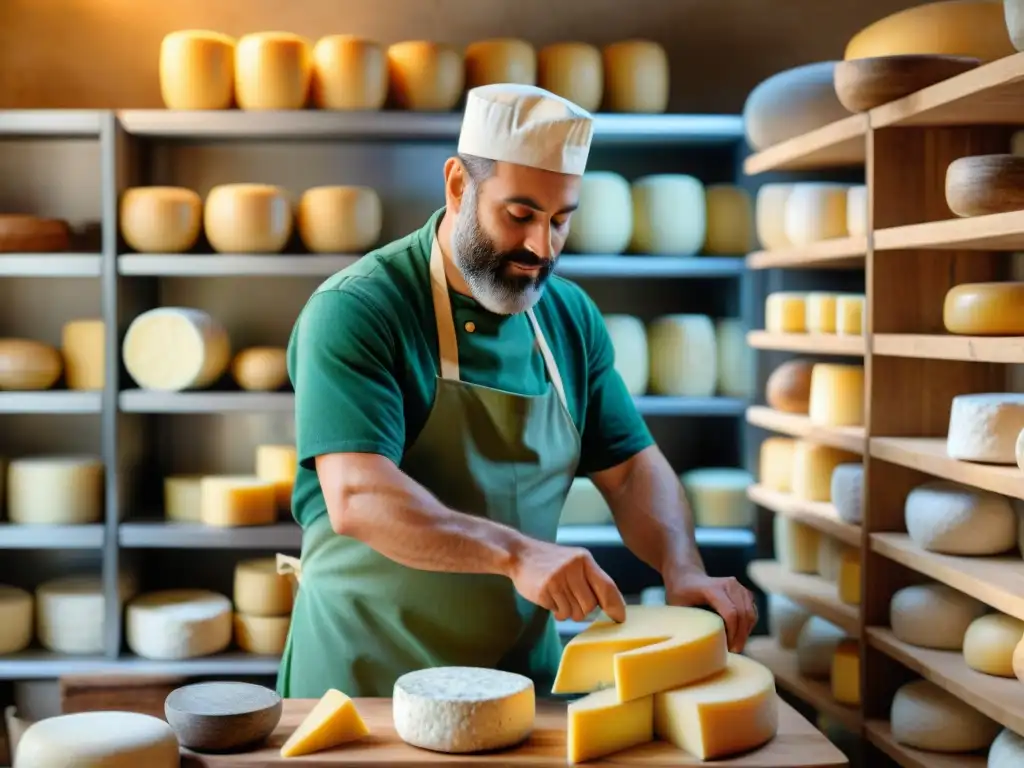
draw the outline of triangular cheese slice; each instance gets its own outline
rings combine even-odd
[[[359,739],[369,734],[369,730],[359,714],[352,699],[345,694],[335,689],[329,689],[288,739],[281,749],[281,756],[287,758],[311,754]]]

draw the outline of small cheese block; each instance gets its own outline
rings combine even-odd
[[[838,297],[835,293],[812,292],[807,294],[806,301],[806,317],[805,322],[808,333],[831,334],[836,332],[836,306]]]
[[[943,311],[943,320],[946,330],[955,334],[982,336],[1024,336],[1024,281],[1010,282],[1001,282],[959,284],[950,289],[945,296]]]
[[[768,593],[768,616],[769,634],[776,639],[780,647],[791,650],[796,648],[800,632],[812,614],[800,605],[784,595],[773,593]]]
[[[234,102],[235,66],[234,62],[236,41],[232,37],[210,30],[180,30],[166,34],[161,43],[158,66],[161,97],[165,108],[171,110],[226,110],[232,108]]]
[[[720,395],[745,399],[753,399],[755,392],[756,377],[755,373],[756,357],[755,350],[746,343],[747,330],[744,321],[738,318],[721,318],[716,321],[716,342],[718,373],[717,389]]]
[[[30,339],[0,338],[0,391],[39,391],[51,389],[60,378],[63,371],[63,360],[58,349],[48,344]]]
[[[613,754],[638,745],[650,742],[654,739],[654,696],[648,695],[625,702],[619,702],[614,688],[607,688],[569,702],[567,709],[567,764],[576,764]]]
[[[252,617],[273,617],[290,615],[293,607],[293,594],[289,577],[277,572],[276,558],[268,557],[240,561],[235,567],[233,592],[234,606],[237,612]]]
[[[994,676],[1011,678],[1015,677],[1013,662],[1014,650],[1024,636],[1024,621],[1002,613],[989,613],[975,619],[966,630],[963,641],[963,656],[968,667],[982,673]]]
[[[843,522],[853,525],[860,525],[863,517],[863,493],[864,477],[863,464],[858,462],[839,464],[833,470],[830,487],[830,499],[839,517]]]
[[[838,585],[840,579],[841,565],[841,558],[847,546],[834,537],[821,533],[818,542],[817,571],[818,575],[830,582]]]
[[[823,182],[805,182],[796,185],[787,200],[785,214],[785,229],[787,238],[795,246],[806,246],[821,241],[848,236],[846,206],[848,185]]]
[[[864,367],[860,365],[817,363],[813,367],[811,376],[809,418],[812,424],[830,427],[860,426],[864,424],[865,406],[865,390]]]
[[[988,748],[1000,731],[1000,725],[965,702],[928,680],[923,679],[904,684],[895,692],[890,711],[892,737],[900,744],[931,752],[950,753],[965,753]]]
[[[504,83],[535,85],[537,78],[536,52],[533,46],[525,40],[512,38],[497,38],[477,41],[469,44],[464,51],[465,77],[465,87],[467,91],[475,87],[493,84]]]
[[[313,104],[317,109],[332,110],[379,110],[385,105],[388,89],[388,67],[384,47],[377,42],[354,35],[342,34],[332,34],[320,38],[312,48],[310,90]]]
[[[604,111],[615,113],[661,114],[666,111],[669,99],[669,63],[667,53],[661,45],[649,40],[622,40],[605,46],[602,51],[604,78]]]
[[[201,522],[201,485],[202,475],[172,475],[164,478],[164,512],[166,519],[176,522]]]
[[[191,589],[179,589],[147,593],[134,598],[126,607],[125,622],[126,641],[132,652],[144,658],[159,660],[177,660],[206,656],[221,652],[230,645],[233,633],[231,601],[225,596],[211,591]]]
[[[860,648],[857,640],[850,638],[845,638],[837,644],[833,658],[830,676],[832,696],[839,703],[850,706],[859,706],[861,702],[860,669]]]
[[[614,367],[622,379],[629,394],[636,396],[646,394],[648,386],[650,373],[650,363],[648,349],[647,329],[639,317],[621,314],[606,314],[603,319],[611,341],[614,355]]]
[[[538,53],[538,85],[543,88],[576,104],[587,112],[595,112],[600,108],[604,90],[604,70],[602,52],[595,46],[581,42],[559,42],[542,47]]]
[[[714,395],[717,381],[717,355],[714,323],[709,316],[696,314],[676,314],[656,318],[649,325],[647,331],[647,343],[650,366],[649,388],[652,394],[688,397],[709,397]]]
[[[262,525],[271,525],[277,521],[277,483],[250,476],[204,476],[200,483],[200,521],[207,526],[232,527]]]
[[[890,626],[895,637],[902,642],[915,646],[939,650],[958,651],[962,650],[965,633],[973,621],[986,613],[987,605],[947,585],[939,583],[927,583],[908,586],[897,591],[891,598],[889,612]]]
[[[707,216],[704,185],[697,177],[683,174],[654,174],[635,179],[631,186],[633,229],[630,250],[639,254],[682,256],[692,256],[698,254],[705,241],[707,228]]]
[[[285,348],[260,346],[246,348],[237,353],[232,360],[230,368],[232,377],[241,389],[248,391],[275,391],[280,389],[288,382],[287,359],[287,352]]]
[[[727,467],[710,467],[690,470],[682,474],[681,480],[693,512],[695,524],[699,527],[714,528],[747,528],[753,525],[756,512],[754,504],[747,496],[747,490],[754,482],[754,478],[746,469]]]
[[[20,588],[0,584],[0,656],[18,653],[26,649],[31,644],[34,634],[34,598],[32,594]]]
[[[291,509],[292,494],[298,467],[296,447],[291,445],[268,445],[257,445],[256,454],[256,475],[259,479],[273,483],[275,487],[276,502],[279,510],[287,511]]]
[[[863,295],[842,295],[837,298],[836,311],[836,333],[843,336],[860,335],[864,334],[864,315],[866,300]]]
[[[766,330],[771,333],[806,333],[806,293],[789,291],[772,292],[766,297],[765,314]]]
[[[69,456],[48,455],[18,458],[10,461],[7,468],[7,512],[10,522],[29,525],[73,525],[99,523],[103,518],[105,493],[104,482],[104,465],[101,458],[96,456]]]
[[[179,742],[172,727],[162,719],[141,713],[121,711],[89,711],[60,715],[43,719],[30,725],[20,737],[14,758],[14,765],[39,768],[176,768],[180,766]]]
[[[742,114],[747,141],[754,150],[761,150],[829,124],[850,114],[838,100],[834,86],[835,61],[825,61],[807,64],[779,72],[762,81],[751,90],[744,103]]]
[[[412,40],[391,44],[387,50],[389,81],[389,100],[392,105],[400,109],[416,111],[449,111],[455,107],[463,93],[465,76],[463,55],[452,46],[424,40]]]
[[[800,674],[811,679],[827,680],[831,677],[832,664],[836,649],[841,641],[846,638],[846,633],[841,628],[818,616],[812,615],[804,624],[798,637],[796,651],[798,669]]]
[[[1016,768],[1024,763],[1024,737],[1005,727],[992,743],[989,751],[987,768]]]
[[[755,200],[755,228],[758,241],[763,249],[772,250],[785,248],[791,245],[785,233],[785,209],[788,198],[794,188],[794,184],[778,183],[768,183],[759,187]]]
[[[611,524],[613,519],[611,510],[603,496],[590,478],[586,477],[574,477],[562,509],[559,525],[598,525]]]
[[[182,187],[164,186],[131,187],[122,194],[119,205],[119,224],[122,237],[130,248],[141,253],[180,253],[189,251],[195,246],[201,230],[203,206],[201,198],[195,191]]]
[[[230,340],[224,327],[210,315],[198,309],[174,307],[161,307],[143,313],[134,319],[126,332],[122,346],[122,354],[125,366],[129,374],[139,387],[150,390],[175,391],[205,388],[213,384],[222,376],[230,361]]]
[[[848,188],[846,208],[847,212],[847,222],[846,226],[848,235],[864,237],[867,233],[868,213],[868,198],[866,185],[853,185]]]
[[[251,616],[236,612],[233,618],[235,643],[241,651],[257,655],[280,656],[284,651],[287,641],[291,619],[291,616]]]
[[[811,400],[811,382],[814,363],[806,360],[794,359],[783,363],[774,369],[767,379],[765,387],[765,396],[767,404],[773,409],[787,413],[805,414],[809,412]]]
[[[705,188],[706,232],[703,253],[711,255],[745,255],[752,249],[754,241],[754,224],[753,205],[750,193],[745,189],[734,185],[724,184],[712,184]]]
[[[606,619],[595,621],[565,646],[552,690],[554,694],[583,693],[614,685],[621,703],[694,682],[722,671],[726,667],[727,647],[724,621],[716,614],[702,609],[672,606],[645,606],[627,605],[625,622],[619,623]]]
[[[569,252],[602,255],[615,255],[624,253],[629,246],[633,233],[633,212],[631,184],[620,174],[607,171],[592,171],[582,174],[579,192],[579,206],[572,216],[564,248]]]
[[[237,105],[244,110],[298,110],[305,106],[308,98],[312,76],[312,48],[308,39],[294,33],[272,31],[243,35],[237,42],[235,53],[235,84]]]
[[[1016,441],[1024,426],[1024,393],[983,393],[959,395],[953,398],[947,440],[947,453],[949,457],[962,460],[1007,465],[1016,465]]]
[[[94,576],[71,576],[51,580],[39,585],[35,594],[37,638],[43,647],[55,653],[72,654],[102,654],[105,647],[105,600],[102,578]],[[136,587],[133,579],[125,576],[120,579],[120,603],[124,602],[134,596]]]
[[[762,441],[759,454],[759,483],[767,489],[783,493],[790,493],[792,487],[793,459],[796,443],[794,439],[786,437],[773,436]]]
[[[374,189],[366,186],[345,186],[335,185],[314,187],[306,190],[301,196],[296,209],[295,223],[301,240],[306,248],[313,253],[352,253],[361,255],[380,240],[383,222],[383,209],[380,197]]]
[[[729,653],[726,669],[718,675],[683,688],[656,693],[654,697],[654,732],[657,737],[702,760],[722,759],[760,747],[773,739],[778,730],[778,699],[773,673],[766,667],[750,657]]]
[[[65,383],[68,389],[92,391],[103,389],[105,378],[105,326],[102,320],[94,319],[83,319],[66,322],[62,328],[61,354],[63,358]]]
[[[1017,547],[1018,519],[1013,506],[1008,498],[998,494],[951,481],[937,480],[921,484],[911,490],[905,501],[905,517],[906,529],[913,542],[925,550],[946,554],[975,556],[1000,554]]]
[[[860,605],[862,591],[861,586],[862,572],[859,548],[848,547],[843,550],[840,562],[838,585],[838,596],[841,602],[851,605]]]
[[[816,574],[818,570],[819,541],[822,534],[815,528],[777,513],[773,520],[773,531],[774,547],[777,561],[788,570],[795,573]]]
[[[328,689],[318,702],[281,747],[280,755],[285,758],[297,757],[316,753],[358,740],[370,734],[370,730],[364,722],[351,698],[337,689]]]
[[[829,446],[819,445],[806,440],[798,440],[794,450],[793,467],[792,492],[795,497],[807,501],[831,502],[831,478],[836,466],[858,460],[856,454]]]
[[[292,233],[293,223],[292,205],[286,192],[281,188],[273,185],[249,183],[215,185],[207,195],[204,208],[204,229],[211,246],[216,252],[245,254],[276,253],[282,250]]]
[[[533,682],[525,676],[488,668],[458,667],[433,667],[402,674],[395,682],[393,696],[393,718],[396,732],[401,739],[411,745],[437,752],[452,754],[472,753],[507,748],[524,741],[532,732],[535,716],[535,692]]]

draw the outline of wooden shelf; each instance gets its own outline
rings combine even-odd
[[[755,349],[785,351],[808,354],[862,357],[865,353],[866,344],[864,336],[846,336],[826,334],[797,334],[775,333],[762,330],[748,331],[747,339],[748,345]]]
[[[864,427],[826,427],[812,424],[807,416],[803,415],[780,412],[764,406],[750,406],[745,413],[749,424],[765,429],[860,454],[864,453],[866,441]]]
[[[889,721],[871,720],[865,723],[865,732],[868,740],[903,768],[987,768],[987,758],[986,754],[970,753],[941,753],[919,750],[898,743],[893,737]]]
[[[851,637],[857,638],[860,633],[859,607],[846,604],[838,600],[837,585],[817,576],[790,572],[775,560],[754,560],[748,566],[748,576],[764,592],[785,595],[811,612],[831,622],[842,629]]]
[[[972,217],[929,222],[877,230],[874,234],[874,251],[931,249],[936,250],[972,250],[1013,251],[1024,250],[1024,210]]]
[[[749,269],[791,268],[842,269],[863,269],[867,243],[866,237],[849,237],[821,241],[802,248],[767,250],[758,251],[747,255],[746,264]]]
[[[777,144],[747,157],[744,163],[744,172],[748,175],[755,175],[772,171],[794,171],[857,166],[864,163],[866,151],[866,136],[868,128],[867,114],[857,114],[832,123],[805,134]]]
[[[1013,364],[1024,364],[1024,337],[982,337],[972,336],[909,334],[877,334],[872,337],[872,354],[887,357],[894,357]]]
[[[747,491],[747,496],[753,502],[778,514],[791,518],[814,528],[851,546],[861,546],[861,526],[848,524],[840,519],[833,505],[828,503],[807,501],[795,498],[790,495],[771,490],[760,485],[751,485]]]

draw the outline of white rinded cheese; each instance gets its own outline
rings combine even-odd
[[[847,189],[847,231],[850,236],[865,236],[867,232],[868,212],[868,198],[866,185],[853,185]]]
[[[338,110],[378,110],[384,107],[388,88],[388,70],[385,50],[379,43],[353,35],[333,34],[319,39],[313,47],[312,54],[311,100],[317,109]]]
[[[675,314],[656,318],[648,327],[648,351],[650,362],[650,391],[654,394],[673,396],[706,397],[714,395],[717,381],[717,355],[714,324],[710,316],[694,314]]]
[[[1002,553],[1017,546],[1018,520],[1014,507],[1007,497],[987,491],[951,481],[929,481],[912,489],[905,501],[905,520],[907,532],[914,543],[926,550],[956,555],[993,555]]]
[[[277,616],[254,616],[235,612],[233,619],[235,642],[242,652],[254,654],[272,656],[279,656],[283,654],[288,637],[291,619],[291,615]]]
[[[220,527],[231,527],[273,524],[278,518],[278,491],[276,483],[253,476],[230,476],[204,476],[200,483],[200,519],[203,524]]]
[[[837,539],[824,533],[820,533],[818,542],[817,567],[818,575],[830,582],[838,584],[840,576],[841,564],[841,558],[846,547],[844,543]]]
[[[302,36],[286,32],[259,32],[245,35],[238,39],[235,52],[235,87],[238,106],[244,110],[301,110],[307,102],[312,72],[312,49],[309,41]]]
[[[535,693],[532,681],[521,675],[485,668],[463,667],[434,667],[407,673],[396,679],[393,694],[393,718],[396,731],[403,741],[418,747],[444,753],[471,753],[510,747],[525,740],[532,732],[535,716]]]
[[[1018,768],[1024,764],[1024,737],[1005,727],[992,743],[988,756],[987,768]]]
[[[13,764],[30,768],[178,768],[181,763],[178,740],[171,726],[162,719],[140,713],[120,711],[92,711],[60,715],[35,722],[20,736]]]
[[[836,332],[836,308],[838,293],[810,292],[806,298],[806,328],[809,333],[831,334]]]
[[[287,358],[286,348],[276,347],[249,347],[238,352],[232,360],[230,367],[232,377],[241,389],[248,391],[276,391],[288,383]]]
[[[936,752],[958,753],[984,749],[990,745],[1000,731],[1000,725],[955,696],[927,680],[916,680],[900,687],[894,696],[890,712],[892,735],[898,743],[924,750]]]
[[[143,389],[166,391],[177,391],[206,388],[214,383],[222,376],[230,361],[231,345],[227,332],[219,322],[202,310],[174,307],[161,307],[142,313],[133,320],[125,335],[122,348],[125,367],[134,381]]]
[[[1024,393],[985,393],[961,395],[954,397],[952,402],[947,442],[947,453],[951,458],[969,461],[1006,465],[1016,465],[1015,444],[1020,433],[1024,428]]]
[[[449,45],[428,41],[413,40],[396,43],[389,46],[387,52],[389,75],[389,99],[395,107],[405,110],[447,112],[455,107],[464,90],[464,60],[461,52]]]
[[[963,639],[963,654],[966,665],[976,671],[989,675],[1010,678],[1015,677],[1013,665],[1014,650],[1024,636],[1024,621],[1011,616],[999,613],[989,613],[975,619],[968,628]]]
[[[830,446],[821,445],[802,439],[796,442],[793,459],[792,493],[796,498],[809,501],[831,502],[831,478],[836,466],[858,460],[856,454]]]
[[[690,470],[682,474],[681,480],[693,511],[695,524],[699,527],[745,528],[753,525],[756,511],[753,503],[747,496],[746,490],[755,481],[750,472],[740,468],[721,467],[717,468],[701,468]]]
[[[782,183],[769,183],[761,186],[758,190],[755,200],[755,226],[758,241],[763,249],[768,250],[787,248],[791,244],[785,234],[785,205],[795,185]]]
[[[164,512],[166,519],[178,522],[199,522],[201,507],[201,483],[202,475],[172,475],[164,478]]]
[[[465,71],[465,86],[466,90],[481,86],[500,83],[511,83],[529,85],[535,85],[537,77],[536,51],[530,43],[522,39],[510,38],[493,38],[472,42],[464,49]]]
[[[806,293],[789,291],[780,291],[767,294],[765,306],[765,326],[767,331],[773,333],[806,333]]]
[[[838,644],[847,636],[843,629],[818,616],[812,615],[804,624],[798,636],[796,650],[798,669],[801,675],[809,678],[827,680],[831,674],[833,658]]]
[[[790,571],[796,573],[816,574],[818,570],[819,541],[821,534],[817,529],[777,513],[773,521],[774,546],[777,561]]]
[[[361,255],[379,241],[383,224],[383,207],[378,193],[372,188],[364,186],[320,186],[308,189],[301,195],[295,213],[295,224],[301,240],[306,248],[313,253],[353,253]]]
[[[782,363],[771,372],[765,384],[765,398],[768,405],[773,409],[788,413],[807,414],[810,408],[811,392],[811,381],[814,362],[798,359],[794,359]]]
[[[538,52],[537,64],[538,68],[537,85],[576,104],[588,112],[596,112],[601,105],[604,88],[604,70],[602,53],[595,45],[579,42],[559,42],[541,48]]]
[[[633,231],[630,248],[635,253],[659,255],[690,256],[698,254],[704,243],[707,229],[707,218],[704,184],[697,177],[681,174],[657,174],[639,178],[632,183]]]
[[[830,427],[862,426],[864,422],[865,402],[865,382],[863,365],[824,363],[816,363],[812,369],[810,390],[809,419],[812,424]]]
[[[718,370],[718,391],[722,396],[749,399],[753,398],[755,391],[755,371],[756,353],[747,343],[744,322],[738,318],[720,318],[716,323],[716,343]]]
[[[780,647],[791,650],[796,648],[800,633],[805,623],[811,618],[811,613],[785,595],[770,592],[767,596],[769,634],[776,639]]]
[[[37,456],[12,459],[7,467],[7,512],[11,522],[21,524],[60,524],[69,525],[99,523],[103,518],[105,493],[104,484],[104,464],[98,456]]]
[[[865,295],[840,295],[837,300],[836,309],[836,333],[843,336],[860,335],[864,334],[864,313],[866,302]]]
[[[35,592],[36,614],[36,630],[39,641],[42,646],[55,653],[78,654],[102,654],[105,647],[105,601],[102,578],[93,576],[72,576],[55,579],[41,584]],[[135,579],[125,576],[120,579],[120,600],[122,604],[133,596],[135,591]]]
[[[727,184],[712,184],[705,189],[706,205],[706,234],[703,252],[712,255],[745,255],[752,249],[754,240],[754,225],[753,206],[750,193],[741,187]]]
[[[858,641],[852,638],[844,638],[837,646],[833,658],[830,676],[831,680],[831,690],[833,699],[841,704],[852,706],[859,706],[861,702],[860,669],[860,647]]]
[[[62,328],[61,352],[64,362],[64,373],[66,386],[72,390],[102,390],[105,379],[105,326],[102,320],[82,319],[66,322]]]
[[[940,650],[958,651],[962,649],[964,636],[971,623],[987,611],[985,604],[953,588],[941,583],[909,585],[897,591],[891,599],[889,612],[891,629],[896,638],[902,642],[915,646]]]
[[[193,190],[181,187],[162,186],[128,188],[122,195],[119,206],[119,223],[122,236],[129,247],[140,253],[180,253],[190,251],[197,242],[201,230],[203,205],[200,196]]]
[[[51,345],[30,339],[0,338],[0,391],[40,391],[49,389],[57,383],[63,371],[63,359],[59,350]]]
[[[227,110],[233,106],[235,73],[234,62],[236,40],[218,32],[204,30],[179,30],[168,34],[162,39],[158,65],[161,96],[166,110]]]
[[[603,496],[592,480],[586,477],[575,477],[572,482],[561,512],[559,525],[598,525],[609,524],[613,522],[612,512]]]
[[[630,184],[621,174],[605,171],[589,171],[582,176],[579,193],[579,208],[572,214],[565,246],[567,251],[571,253],[622,255],[627,249],[633,234],[633,207]]]
[[[287,575],[277,573],[276,558],[268,557],[240,561],[235,567],[233,593],[235,611],[250,616],[282,616],[291,614],[293,604],[293,594],[290,580]]]
[[[859,462],[852,462],[838,465],[832,471],[830,493],[831,501],[839,517],[843,522],[853,525],[861,525],[863,513],[863,495],[864,475],[863,464]]]
[[[629,394],[636,396],[645,394],[648,387],[650,371],[647,330],[642,320],[638,317],[622,314],[606,314],[603,319],[612,344],[614,356],[614,367],[621,377]]]
[[[213,249],[220,253],[256,254],[280,252],[292,234],[294,219],[291,202],[286,192],[280,187],[265,184],[245,183],[215,185],[208,193],[204,207],[203,218],[205,233]]]
[[[147,593],[134,598],[127,606],[125,618],[126,641],[132,652],[144,658],[162,660],[176,660],[205,656],[221,652],[230,645],[233,633],[233,614],[231,601],[223,595],[211,591],[191,589],[180,589]]]
[[[293,488],[298,468],[297,451],[294,445],[257,445],[256,454],[256,477],[264,481],[268,481],[274,484],[276,501],[279,510],[290,511]]]
[[[805,182],[796,185],[786,202],[785,219],[786,236],[794,246],[803,246],[825,240],[844,237],[848,234],[846,222],[847,216],[847,195],[848,185],[823,182]]]
[[[618,41],[604,46],[602,53],[604,73],[604,106],[607,112],[620,113],[660,114],[666,111],[669,98],[669,61],[665,49],[659,44],[649,40],[632,39]]]
[[[26,649],[32,642],[34,631],[34,599],[32,594],[22,589],[12,586],[0,585],[0,656],[17,653]]]
[[[756,85],[746,98],[742,112],[747,141],[753,149],[760,150],[819,128],[849,115],[837,98],[833,82],[836,61],[823,61],[803,65],[776,73]]]

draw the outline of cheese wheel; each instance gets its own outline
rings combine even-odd
[[[277,519],[278,490],[276,483],[256,477],[242,476],[204,476],[200,483],[200,520],[205,525],[221,527],[231,527],[273,524]]]
[[[606,500],[592,480],[587,477],[575,477],[572,482],[561,512],[559,525],[600,525],[611,524],[613,520],[612,512]]]
[[[769,250],[785,248],[789,246],[790,242],[785,232],[785,211],[788,198],[794,188],[794,184],[778,183],[768,183],[759,187],[755,200],[755,228],[758,241],[763,249]]]
[[[792,485],[793,458],[796,442],[793,438],[774,436],[762,441],[759,454],[759,476],[760,484],[769,490],[785,493],[790,493]]]
[[[40,585],[35,592],[37,637],[43,647],[56,653],[73,654],[103,654],[105,646],[105,598],[102,578],[94,576],[71,576],[51,580]],[[124,576],[120,581],[120,594],[119,599],[121,603],[133,596],[135,588],[134,580]]]
[[[729,397],[753,399],[756,380],[755,370],[756,358],[754,350],[747,344],[745,323],[740,318],[719,318],[716,323],[716,343],[718,370],[718,379],[717,386],[719,394]]]
[[[524,40],[512,38],[498,38],[478,41],[469,44],[464,51],[465,75],[465,86],[466,90],[485,85],[504,83],[535,85],[537,80],[537,60],[536,51],[530,43]]]
[[[379,110],[385,105],[388,89],[388,70],[385,49],[378,43],[355,35],[335,34],[320,38],[312,48],[310,89],[312,102],[317,109],[334,110]]]
[[[665,49],[657,43],[647,40],[624,40],[607,45],[602,49],[604,89],[604,108],[607,112],[624,113],[660,114],[666,111],[669,98],[669,62]]]
[[[937,480],[919,485],[911,490],[905,501],[905,520],[907,532],[914,543],[926,550],[954,555],[997,555],[1017,547],[1018,519],[1010,500],[1004,496],[951,481]]]
[[[202,310],[173,307],[161,307],[146,312],[133,319],[125,335],[122,348],[124,364],[130,376],[143,389],[166,391],[177,391],[206,388],[216,382],[223,374],[230,360],[230,340],[223,326]]]
[[[811,401],[811,385],[814,362],[794,358],[781,364],[773,370],[766,381],[765,394],[767,404],[773,409],[787,413],[808,414]]]
[[[1024,426],[1024,393],[983,393],[960,395],[953,398],[947,439],[947,453],[950,458],[1003,465],[1016,465],[1016,440]]]
[[[628,248],[633,234],[633,207],[631,187],[628,181],[620,174],[604,171],[585,172],[581,179],[579,194],[579,207],[572,215],[565,244],[566,250],[570,252],[604,255],[621,254]]]
[[[810,612],[784,595],[769,592],[767,596],[769,634],[774,637],[782,648],[792,650],[796,648],[799,636],[804,624],[812,617]]]
[[[223,253],[276,253],[282,250],[292,233],[293,223],[293,212],[287,193],[279,187],[262,184],[240,183],[214,186],[208,193],[204,209],[204,227],[207,238],[215,251]]]
[[[943,311],[943,321],[947,331],[957,334],[987,336],[1005,336],[1024,335],[1024,281],[1012,282],[974,283],[956,285],[948,291],[945,297]]]
[[[788,570],[794,573],[816,574],[818,570],[819,541],[822,534],[815,528],[777,513],[773,520],[774,547],[777,561]]]
[[[1024,737],[1005,727],[993,742],[989,751],[987,768],[1015,768],[1020,765],[1024,764]]]
[[[268,445],[258,445],[256,452],[256,475],[259,479],[273,483],[275,490],[276,502],[279,510],[290,510],[292,493],[298,467],[296,447],[292,445]]]
[[[728,184],[712,184],[705,188],[706,230],[703,252],[710,255],[746,255],[752,248],[754,237],[754,224],[753,205],[750,194],[747,190],[737,186]]]
[[[825,61],[800,66],[777,73],[758,84],[747,97],[742,113],[747,141],[753,149],[760,150],[834,122],[850,114],[838,100],[834,86],[835,61]]]
[[[638,396],[646,393],[649,381],[650,365],[648,350],[647,330],[640,318],[628,315],[610,314],[603,317],[611,342],[614,354],[614,367],[622,379],[630,395]]]
[[[602,53],[596,46],[579,42],[561,42],[542,47],[538,53],[538,85],[543,88],[574,103],[588,112],[595,112],[600,108],[604,90],[604,69]]]
[[[841,558],[846,546],[842,542],[822,532],[818,538],[817,574],[827,581],[838,584],[841,570]]]
[[[631,250],[636,253],[659,255],[694,256],[700,251],[706,237],[706,215],[704,186],[700,180],[692,176],[681,174],[657,174],[638,178],[632,184],[633,232],[631,240]]]
[[[174,253],[187,252],[194,247],[199,237],[202,220],[202,201],[195,191],[183,187],[161,186],[128,188],[122,195],[119,206],[119,223],[122,236],[129,247],[140,253]]]
[[[890,626],[895,637],[902,642],[915,646],[939,650],[958,651],[962,649],[965,635],[972,622],[986,613],[987,605],[947,585],[939,583],[909,585],[897,591],[891,598],[889,609]]]
[[[308,98],[312,74],[312,52],[309,40],[293,33],[272,31],[244,35],[237,42],[235,54],[235,76],[236,98],[239,107],[244,110],[295,110],[304,108]]]
[[[1017,642],[1014,648],[1011,660],[1011,664],[1014,676],[1019,680],[1024,682],[1024,637]]]
[[[849,234],[846,226],[847,214],[847,195],[848,185],[824,182],[805,182],[796,185],[786,201],[785,216],[785,229],[787,238],[793,246],[805,246],[825,240],[845,237]]]
[[[288,383],[287,358],[286,349],[277,347],[252,347],[241,350],[231,361],[231,375],[240,388],[247,391],[273,391],[278,390]]]
[[[753,525],[756,511],[753,502],[749,500],[746,493],[747,489],[754,481],[752,474],[742,468],[724,467],[710,467],[690,470],[682,474],[681,481],[693,511],[695,524],[699,527],[716,528],[747,528]]]
[[[999,613],[992,613],[979,617],[972,622],[965,633],[963,641],[963,656],[968,667],[982,673],[994,676],[1011,678],[1015,677],[1013,666],[1014,650],[1024,636],[1024,621],[1011,616]]]
[[[766,296],[765,311],[765,320],[766,330],[771,333],[806,333],[806,293],[790,291],[776,291]]]
[[[837,594],[841,602],[850,605],[860,605],[862,590],[861,588],[862,572],[860,557],[860,552],[857,548],[847,547],[842,552],[840,563]]]
[[[837,298],[836,307],[836,334],[841,335],[862,335],[864,331],[863,317],[866,303],[865,295],[841,295]]]
[[[30,525],[70,525],[99,523],[104,518],[104,465],[100,456],[48,455],[11,459],[7,469],[7,509],[9,520],[14,523]]]
[[[836,329],[836,315],[837,293],[811,292],[806,295],[806,332],[812,333],[833,334]]]
[[[709,316],[680,314],[659,317],[649,324],[647,333],[650,364],[650,389],[653,394],[689,397],[708,397],[714,395],[717,378],[717,361],[714,324]]]
[[[0,391],[40,391],[52,388],[60,378],[63,371],[63,361],[60,353],[54,346],[34,340],[13,338],[0,338]]]
[[[293,606],[293,594],[290,579],[286,575],[278,573],[275,557],[242,560],[236,564],[234,572],[233,592],[234,606],[237,612],[251,617],[274,616],[290,616]]]
[[[125,624],[126,641],[132,652],[141,657],[158,660],[178,660],[220,653],[230,645],[233,633],[232,608],[230,600],[221,594],[204,590],[180,589],[147,593],[134,598],[126,607]]]
[[[216,32],[205,30],[180,30],[166,34],[161,43],[158,66],[161,97],[165,108],[172,110],[225,110],[233,107],[235,76],[235,38]]]
[[[296,209],[295,224],[302,242],[309,251],[316,253],[356,253],[361,254],[379,241],[382,228],[383,207],[380,198],[375,189],[358,186],[323,186],[309,189],[302,194]]]
[[[176,522],[201,522],[201,485],[202,475],[173,475],[164,478],[164,512],[166,519]]]
[[[32,643],[34,631],[34,599],[32,594],[17,587],[0,585],[0,657],[21,652]]]
[[[830,622],[813,614],[804,624],[798,636],[796,649],[797,665],[800,674],[811,679],[828,680],[831,674],[832,663],[837,646],[846,636],[845,631]]]
[[[960,753],[984,749],[991,744],[1001,729],[1000,725],[950,693],[928,680],[916,680],[900,687],[894,696],[890,711],[891,728],[894,740],[901,744],[933,752]]]
[[[179,768],[181,762],[178,739],[170,725],[162,719],[144,714],[120,711],[89,711],[61,715],[41,720],[30,725],[20,737],[14,759],[15,765],[36,768],[150,768]]]
[[[63,359],[65,382],[69,390],[100,390],[104,388],[105,374],[105,326],[102,320],[83,319],[66,322],[62,328],[61,355]]]
[[[236,613],[233,619],[235,644],[244,652],[253,654],[279,656],[283,654],[287,641],[291,620],[291,616],[254,616]]]
[[[853,525],[860,525],[863,517],[863,497],[864,475],[863,464],[859,462],[838,464],[832,472],[830,488],[830,498],[838,516],[843,522]]]
[[[817,363],[812,368],[810,391],[809,421],[813,424],[830,427],[862,426],[864,422],[865,404],[865,388],[864,367],[860,365]]]
[[[866,236],[868,227],[868,198],[866,185],[852,185],[847,190],[846,210],[847,216],[846,228],[849,236]]]
[[[70,227],[67,221],[59,219],[52,219],[23,214],[0,213],[0,252],[26,253],[31,252],[62,252],[68,249],[71,239]]]
[[[389,99],[396,108],[417,111],[448,111],[454,108],[462,95],[464,86],[464,63],[462,55],[451,46],[427,41],[406,41],[391,45],[387,50],[389,78]]]
[[[794,449],[792,491],[795,498],[809,501],[830,502],[831,478],[836,466],[858,460],[856,454],[829,446],[821,445],[805,440],[798,440]]]
[[[845,638],[837,644],[833,658],[830,677],[832,697],[835,701],[848,706],[859,706],[861,701],[860,670],[860,646],[856,639]]]

